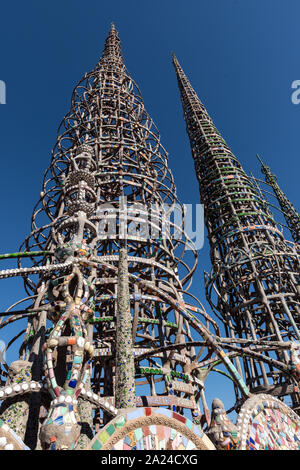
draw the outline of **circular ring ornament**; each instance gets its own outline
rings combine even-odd
[[[106,425],[94,438],[85,450],[194,450],[215,450],[215,447],[200,427],[194,424],[187,418],[173,411],[163,408],[152,408],[140,408],[128,409],[123,411]]]

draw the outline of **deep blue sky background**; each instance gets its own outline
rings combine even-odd
[[[279,184],[293,202],[299,209],[299,137],[300,107],[291,103],[291,83],[300,78],[299,34],[300,3],[296,0],[153,0],[100,1],[56,0],[49,2],[27,0],[1,4],[0,51],[0,79],[7,83],[7,105],[0,105],[1,211],[0,252],[4,253],[16,251],[29,231],[31,214],[41,189],[42,175],[49,163],[51,149],[55,142],[57,127],[68,110],[72,90],[83,74],[92,69],[100,57],[111,21],[115,21],[122,43],[126,66],[140,88],[148,111],[160,130],[162,141],[170,156],[169,163],[174,175],[179,197],[183,203],[199,203],[198,189],[184,123],[175,74],[171,61],[171,51],[175,52],[182,66],[221,132],[246,170],[261,175],[254,154],[259,153],[279,177]],[[25,296],[21,280],[11,279],[0,282],[1,310]],[[199,266],[191,291],[204,302],[203,278],[202,271],[210,269],[208,241],[199,253]],[[232,391],[218,375],[207,384],[209,401],[218,394],[228,407],[233,403]],[[1,330],[0,338],[7,339]],[[2,269],[9,266],[2,261]],[[9,361],[16,357],[9,353]]]

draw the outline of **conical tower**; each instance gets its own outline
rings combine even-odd
[[[258,154],[257,157],[261,164],[261,171],[265,176],[265,180],[272,188],[277,199],[286,221],[293,239],[295,243],[299,243],[300,239],[300,216],[296,209],[286,196],[279,186],[277,182],[277,178],[271,171],[270,167],[264,164],[264,163]]]
[[[228,347],[232,352],[232,357],[237,356],[236,365],[252,393],[267,392],[279,398],[289,394],[296,409],[299,404],[297,381],[290,371],[291,358],[288,350],[291,344],[298,348],[300,316],[299,262],[296,250],[286,243],[272,216],[268,210],[266,202],[259,195],[241,165],[219,133],[183,71],[174,54],[173,61],[177,77],[184,114],[198,181],[210,246],[210,256],[212,264],[212,272],[206,283],[208,301],[223,323],[228,340]]]
[[[211,445],[195,422],[199,422],[203,409],[209,421],[204,392],[204,382],[210,362],[223,361],[241,392],[247,396],[247,388],[211,333],[218,334],[218,327],[195,297],[186,298],[197,262],[197,253],[184,231],[183,207],[178,200],[166,152],[160,143],[159,133],[145,110],[140,92],[128,73],[123,61],[118,33],[112,24],[100,61],[91,72],[85,74],[73,91],[70,110],[61,123],[50,166],[45,174],[40,198],[33,212],[30,235],[25,240],[18,253],[3,255],[1,259],[18,258],[18,268],[0,271],[0,278],[19,276],[24,278],[27,297],[13,305],[1,327],[21,318],[28,318],[25,338],[21,346],[18,359],[1,371],[3,380],[1,417],[31,448],[58,449],[84,448],[88,445],[95,449],[113,448],[112,438],[118,448],[135,448],[143,445],[143,435],[136,434],[137,444],[125,433],[127,424],[132,432],[133,420],[140,431],[143,424],[156,435],[145,437],[150,447],[161,441],[160,446],[186,445],[190,448],[206,448]],[[195,257],[190,268],[184,254],[189,250]],[[170,213],[177,210],[176,223],[171,220]],[[188,411],[195,421],[191,423],[185,415]]]

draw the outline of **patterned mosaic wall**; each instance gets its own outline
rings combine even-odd
[[[248,399],[243,406],[239,414],[237,424],[239,432],[239,450],[300,450],[300,419],[290,408],[278,400],[268,395],[261,394]]]
[[[152,425],[148,426],[145,426],[138,428],[134,431],[130,432],[113,446],[112,450],[153,450],[157,449],[162,450],[191,450],[196,449],[195,444],[176,430],[166,426],[160,425]]]
[[[87,446],[85,450],[173,450],[177,451],[192,450],[214,450],[218,449],[231,450],[300,450],[300,419],[289,407],[277,399],[266,394],[260,394],[251,397],[244,403],[238,416],[236,425],[230,422],[218,400],[214,400],[218,416],[211,428],[208,437],[201,428],[185,417],[175,412],[162,408],[141,408],[125,411],[114,418],[98,433]],[[30,450],[24,444],[18,435],[0,419],[0,450]]]
[[[125,412],[115,418],[102,430],[98,433],[88,447],[91,450],[159,450],[163,449],[170,450],[215,450],[215,447],[199,426],[194,425],[190,420],[179,414],[163,408],[140,408],[129,412]]]

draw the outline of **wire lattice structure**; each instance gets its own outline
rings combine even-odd
[[[118,410],[143,406],[164,406],[180,414],[189,409],[196,421],[200,419],[203,410],[208,422],[209,415],[204,392],[204,381],[209,371],[215,364],[224,363],[241,394],[247,396],[248,390],[233,364],[222,350],[217,339],[219,332],[218,325],[205,311],[201,303],[188,292],[197,263],[197,252],[185,233],[184,208],[178,200],[172,174],[168,167],[168,158],[155,125],[145,109],[139,89],[129,75],[123,61],[118,33],[112,24],[100,61],[94,69],[85,75],[73,91],[70,110],[61,123],[50,166],[45,173],[40,198],[33,212],[30,233],[16,254],[1,255],[1,259],[18,258],[18,268],[0,271],[0,278],[22,276],[28,297],[16,303],[1,315],[10,319],[2,321],[1,328],[21,318],[29,318],[18,361],[1,372],[3,383],[1,415],[21,436],[30,448],[61,449],[84,448],[95,433],[118,414]],[[180,225],[173,223],[169,215],[175,208],[182,216]],[[185,260],[187,250],[194,260],[190,266]]]
[[[260,157],[257,154],[257,158],[258,158],[261,164],[261,170],[265,177],[265,182],[270,185],[273,190],[282,211],[291,234],[293,239],[295,243],[299,243],[300,239],[300,216],[299,214],[293,205],[288,199],[277,183],[277,178],[271,171],[270,167],[264,164]]]
[[[210,245],[210,256],[212,264],[212,272],[206,278],[206,290],[207,298],[213,310],[224,325],[227,339],[222,339],[221,344],[225,347],[225,342],[232,358],[236,355],[235,363],[238,371],[245,379],[251,393],[267,392],[278,397],[289,396],[295,409],[299,408],[298,375],[293,372],[298,348],[300,303],[299,294],[299,255],[295,245],[286,241],[268,209],[267,202],[263,199],[218,131],[183,71],[176,57],[172,55],[175,69],[200,192],[201,201],[204,206],[205,219]],[[240,401],[240,392],[236,390],[237,405]]]

